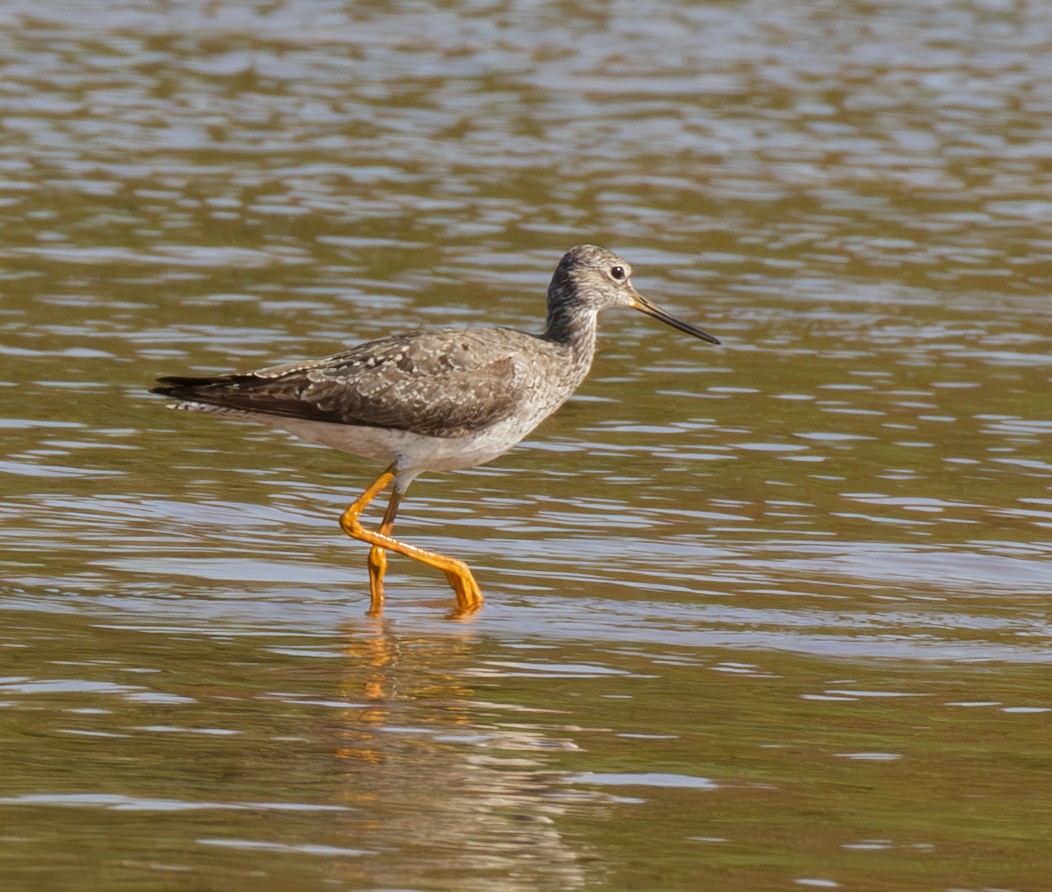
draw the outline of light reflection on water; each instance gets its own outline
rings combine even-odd
[[[1048,83],[1049,8],[980,2],[638,5],[246,3],[14,3],[0,9],[0,251],[3,456],[0,717],[5,756],[3,873],[67,889],[187,878],[210,887],[264,881],[276,887],[519,889],[725,885],[752,888],[867,882],[874,888],[1042,888],[1050,867],[1039,821],[1048,753],[1052,493],[1049,489],[1052,337]],[[721,337],[722,348],[703,348],[631,315],[606,317],[600,355],[582,393],[521,448],[488,468],[420,480],[405,507],[401,535],[469,560],[490,600],[472,623],[450,623],[448,590],[429,571],[393,560],[387,620],[365,620],[365,554],[334,523],[372,469],[258,430],[175,416],[143,392],[154,374],[257,366],[424,324],[540,325],[542,290],[561,251],[582,240],[610,244],[632,260],[642,292]]]

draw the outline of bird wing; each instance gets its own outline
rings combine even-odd
[[[508,329],[469,330],[448,329],[415,333],[367,342],[331,357],[211,378],[161,378],[157,392],[183,400],[262,414],[323,422],[393,429],[433,436],[451,437],[466,436],[511,416],[529,391],[519,356],[520,339],[534,339],[529,335]]]

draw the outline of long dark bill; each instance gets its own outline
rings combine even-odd
[[[705,341],[717,345],[721,343],[717,338],[701,329],[674,317],[637,293],[635,299],[634,308],[643,313],[662,322],[671,327]]]

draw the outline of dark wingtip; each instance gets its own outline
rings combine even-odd
[[[163,386],[150,387],[148,392],[164,396],[183,398],[188,396],[194,389],[215,382],[215,378],[203,377],[165,376],[156,379],[156,383]]]
[[[165,396],[173,396],[176,389],[176,379],[172,377],[161,377],[155,380],[158,385],[166,385],[164,386],[154,386],[149,388],[149,393]]]

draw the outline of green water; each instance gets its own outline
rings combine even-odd
[[[1052,869],[1052,648],[1047,603],[1052,590],[1052,264],[1047,57],[1052,17],[1046,10],[978,2],[642,5],[242,3],[16,3],[0,9],[0,395],[0,885],[3,889],[722,890],[844,889],[1042,892]],[[173,413],[145,390],[156,375],[255,367],[426,324],[541,325],[544,287],[561,253],[579,241],[609,245],[631,261],[640,291],[723,340],[711,348],[631,313],[604,316],[599,358],[579,395],[516,450],[484,469],[421,478],[409,493],[397,528],[404,539],[469,561],[488,599],[471,622],[450,621],[451,591],[432,570],[392,558],[385,617],[369,619],[365,548],[341,535],[336,518],[379,469],[271,432]]]

